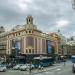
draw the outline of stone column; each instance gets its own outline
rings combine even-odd
[[[40,46],[41,49],[40,50],[41,55],[43,53],[42,48],[42,40],[41,38],[40,44],[41,48]]]
[[[13,40],[8,40],[8,54],[11,54],[12,46],[11,41]]]
[[[24,50],[24,54],[26,54],[26,37],[24,37],[24,44],[23,48]]]
[[[10,54],[8,53],[9,49],[9,41],[7,39],[6,44],[6,54]]]
[[[35,42],[35,36],[34,39],[34,55],[36,53]]]

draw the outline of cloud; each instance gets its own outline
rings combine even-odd
[[[62,28],[68,26],[68,23],[70,23],[66,20],[61,20],[57,22],[57,26],[55,27]]]
[[[0,0],[0,25],[2,25],[6,27],[7,29],[11,29],[11,27],[13,27],[19,24],[21,24],[19,25],[25,24],[25,19],[28,14],[31,14],[32,15],[34,19],[34,23],[36,24],[38,28],[42,29],[43,32],[47,32],[56,31],[57,29],[61,29],[62,33],[64,33],[66,35],[65,31],[66,32],[72,32],[73,34],[75,27],[75,20],[73,19],[75,19],[74,15],[75,17],[75,12],[72,8],[71,0]],[[64,22],[65,20],[68,21],[68,24],[60,25],[62,19]],[[56,23],[58,22],[59,24]],[[69,35],[70,37],[70,34]]]
[[[23,10],[27,10],[29,4],[30,4],[34,1],[32,0],[16,0],[16,2],[15,2],[18,7]]]

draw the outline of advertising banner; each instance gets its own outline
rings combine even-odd
[[[47,40],[46,45],[47,43],[46,47],[47,45],[47,52],[48,54],[53,53],[54,49],[53,44],[53,42],[49,40]]]
[[[17,41],[15,41],[15,48],[16,50],[20,50],[21,48],[21,41],[19,40]]]
[[[21,40],[12,40],[12,44],[11,45],[12,49],[14,49],[16,51],[20,52],[21,48]]]

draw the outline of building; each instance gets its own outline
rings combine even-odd
[[[3,26],[1,26],[0,29],[0,56],[4,58],[6,53],[6,39],[5,30]]]
[[[75,55],[75,37],[74,36],[68,39],[67,40],[67,46],[68,54],[69,56],[74,55]]]
[[[61,36],[61,45],[62,55],[66,55],[67,57],[67,45],[66,42],[67,44],[67,40],[62,34]]]
[[[11,31],[2,33],[0,35],[0,39],[2,42],[2,44],[5,40],[5,47],[4,48],[5,54],[7,57],[8,59],[8,56],[13,57],[19,56],[17,55],[24,56],[27,60],[30,59],[31,59],[35,56],[45,55],[46,56],[50,54],[51,55],[54,51],[52,50],[54,50],[52,46],[51,48],[51,42],[52,44],[51,40],[51,36],[48,34],[42,32],[41,30],[37,29],[37,27],[38,26],[34,25],[33,21],[33,17],[31,16],[27,16],[26,20],[26,24],[21,26],[21,28],[19,25],[12,29]]]
[[[61,52],[59,48],[60,46],[59,47],[60,43],[60,39],[57,33],[55,32],[51,33],[50,34],[50,35],[54,44],[55,51],[54,54],[59,55],[61,54]]]
[[[57,62],[60,61],[60,57],[65,56],[67,56],[67,52],[66,39],[60,32],[52,32],[54,33],[50,33],[50,35],[52,39],[54,46],[54,52],[55,58]]]

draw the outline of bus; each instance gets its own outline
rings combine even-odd
[[[37,69],[39,66],[43,67],[47,67],[51,65],[53,65],[54,62],[52,57],[34,57],[32,61],[32,63]]]
[[[72,55],[71,58],[71,60],[74,64],[75,62],[75,55]]]
[[[60,59],[59,57],[60,62],[66,62],[66,56],[60,56]]]

